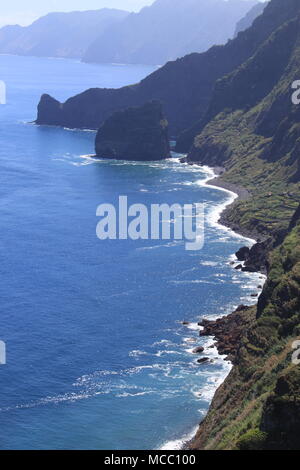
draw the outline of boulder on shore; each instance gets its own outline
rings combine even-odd
[[[159,102],[153,101],[146,104],[140,107],[130,108],[115,113],[103,123],[96,136],[96,154],[98,157],[134,161],[155,161],[164,159],[170,157],[170,147],[168,133],[168,123],[163,114],[162,110],[162,106]]]
[[[198,359],[197,362],[199,364],[203,364],[208,362],[211,360],[207,357],[203,357],[205,358]]]
[[[199,354],[203,353],[205,349],[203,348],[205,347],[198,347],[193,350],[193,354]]]

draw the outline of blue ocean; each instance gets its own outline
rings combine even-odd
[[[177,155],[161,163],[135,163],[93,159],[95,132],[35,126],[36,109],[41,93],[49,93],[61,101],[89,87],[116,87],[137,82],[155,69],[146,66],[89,65],[69,60],[0,56],[0,77],[7,85],[7,104],[0,106],[0,205],[1,231],[0,338],[7,345],[7,364],[0,366],[0,449],[177,449],[191,436],[206,413],[214,392],[229,371],[231,366],[211,348],[205,353],[214,361],[200,366],[192,351],[197,345],[211,346],[214,340],[200,337],[197,322],[203,317],[214,318],[232,311],[239,304],[256,302],[251,296],[262,282],[257,274],[244,274],[233,269],[231,262],[237,249],[251,242],[217,224],[219,213],[233,198],[233,194],[204,184],[211,174],[209,169],[181,164]],[[200,252],[186,251],[182,241],[112,240],[100,241],[96,235],[96,207],[103,203],[117,204],[119,195],[126,195],[131,203],[205,204],[205,246]],[[191,323],[184,327],[183,320]]]

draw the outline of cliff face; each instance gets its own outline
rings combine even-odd
[[[138,106],[152,100],[162,101],[164,111],[169,122],[171,134],[176,136],[186,129],[190,129],[180,137],[178,144],[178,150],[183,151],[189,149],[194,137],[202,125],[202,120],[208,109],[216,80],[231,72],[251,57],[260,45],[285,21],[294,17],[299,5],[298,0],[285,0],[285,9],[282,8],[282,0],[273,0],[266,8],[263,14],[256,19],[252,27],[246,31],[239,34],[237,38],[229,42],[224,46],[216,46],[201,54],[191,54],[183,58],[167,64],[136,85],[115,90],[105,89],[92,89],[74,97],[57,107],[55,116],[51,107],[49,117],[48,106],[49,102],[42,97],[39,107],[37,119],[37,124],[50,124],[54,122],[62,126],[73,128],[85,128],[98,129],[106,118],[110,116],[112,112],[132,106]]]
[[[109,27],[123,20],[128,16],[128,12],[114,9],[101,9],[103,10],[63,13],[51,13],[37,20],[29,26],[24,27],[18,26],[8,26],[0,29],[0,53],[46,57],[81,58],[87,49],[100,33],[105,31]]]
[[[300,16],[297,16],[281,26],[261,45],[253,56],[233,72],[217,81],[205,119],[207,123],[196,139],[187,159],[212,166],[223,166],[228,170],[221,179],[244,186],[252,196],[246,201],[240,201],[225,214],[225,220],[232,225],[238,223],[243,229],[258,232],[265,237],[270,236],[280,239],[289,225],[290,220],[300,201],[299,189],[300,177],[299,141],[300,135],[300,107],[293,104],[291,98],[293,92],[291,85],[298,77],[300,65]],[[298,14],[300,15],[300,4],[298,4]]]
[[[122,23],[111,28],[99,36],[95,42],[89,47],[83,59],[85,62],[108,63],[164,64],[169,60],[173,60],[192,52],[203,52],[213,45],[226,43],[228,39],[233,37],[236,24],[256,2],[256,0],[232,0],[228,2],[223,0],[156,0],[151,6],[142,9],[139,13],[133,13],[125,19]]]
[[[293,344],[300,336],[300,213],[299,137],[300,108],[291,102],[293,80],[299,79],[300,61],[300,3],[293,18],[282,23],[245,63],[217,82],[212,97],[201,131],[195,140],[188,159],[210,165],[223,165],[228,171],[220,178],[226,182],[237,183],[247,188],[251,196],[247,200],[239,201],[226,212],[225,220],[229,225],[256,232],[265,240],[254,247],[253,257],[257,251],[259,264],[263,253],[268,274],[268,278],[257,306],[245,311],[244,331],[239,331],[239,339],[233,360],[235,365],[228,378],[216,393],[210,411],[201,425],[192,447],[198,449],[239,449],[243,450],[280,449],[288,450],[300,448],[300,367],[292,362]],[[240,256],[251,262],[251,254],[241,249]],[[221,320],[218,324],[218,332],[224,330]],[[216,334],[215,325],[210,325],[211,333]],[[266,9],[277,3],[273,0]],[[286,3],[282,2],[280,7],[285,9]]]
[[[221,450],[232,449],[252,450],[269,449],[300,449],[300,367],[292,362],[292,345],[295,340],[299,340],[300,330],[300,210],[282,244],[271,253],[269,277],[258,309],[254,308],[244,311],[244,331],[240,337],[234,359],[235,366],[225,382],[216,393],[209,413],[201,425],[198,433],[192,444],[192,448]]]
[[[144,161],[161,160],[170,157],[170,151],[168,133],[168,124],[163,115],[160,103],[152,102],[136,108],[129,108],[124,111],[120,111],[113,114],[101,127],[98,132],[96,139],[96,153],[98,157],[120,159],[125,160]]]

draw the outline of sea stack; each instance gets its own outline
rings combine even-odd
[[[115,113],[105,121],[98,131],[96,138],[96,154],[98,157],[134,161],[157,161],[170,157],[170,149],[168,131],[168,123],[162,112],[162,105],[158,102],[154,101],[145,104],[140,107],[132,107]]]

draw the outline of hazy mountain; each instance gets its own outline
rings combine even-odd
[[[89,47],[84,57],[84,62],[113,63],[163,64],[192,52],[201,52],[206,50],[214,44],[224,44],[229,38],[233,37],[237,23],[253,6],[257,4],[257,0],[157,0],[152,6],[146,7],[139,12],[130,14],[121,24],[115,25],[105,32],[99,35],[95,42]]]
[[[254,22],[252,28],[239,34],[237,38],[230,41],[224,46],[215,46],[202,54],[194,53],[186,56],[173,62],[169,62],[138,84],[117,89],[91,89],[69,99],[63,105],[47,95],[43,96],[39,105],[37,122],[41,124],[58,125],[71,128],[90,128],[98,129],[107,118],[115,111],[128,107],[141,105],[148,101],[158,100],[163,103],[165,113],[169,123],[171,135],[176,136],[186,129],[191,128],[178,139],[178,151],[188,151],[194,138],[202,127],[202,121],[208,109],[216,80],[229,73],[249,59],[260,45],[285,21],[289,20],[292,14],[289,8],[280,8],[278,13],[273,14],[278,1],[281,6],[282,0],[278,0],[270,7],[266,7],[264,14],[259,16]],[[296,9],[300,0],[294,0]]]
[[[17,25],[4,27],[0,29],[0,53],[5,53],[23,55],[54,57],[81,58],[90,44],[95,40],[97,36],[103,32],[109,27],[123,20],[129,13],[121,10],[111,9],[103,9],[101,10],[80,12],[62,13],[51,13],[37,20],[31,25],[27,27],[22,27]]]
[[[247,29],[252,25],[254,20],[260,15],[262,14],[267,4],[267,2],[262,2],[264,3],[259,3],[253,6],[250,11],[248,11],[246,15],[238,22],[236,26],[235,37],[239,34],[238,33]]]

